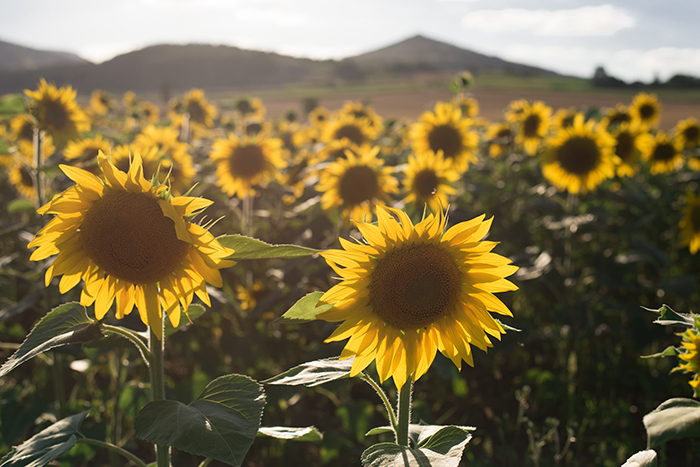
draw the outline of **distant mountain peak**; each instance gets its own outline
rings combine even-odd
[[[74,64],[89,63],[88,61],[75,54],[64,52],[41,50],[31,48],[7,42],[0,41],[0,70],[32,70],[69,64]]]

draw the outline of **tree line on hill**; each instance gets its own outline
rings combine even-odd
[[[608,75],[603,67],[597,67],[591,80],[594,87],[605,88],[627,88],[631,89],[654,88],[677,89],[700,89],[700,78],[689,75],[681,74],[677,74],[662,82],[657,76],[651,83],[644,83],[640,81],[629,83],[610,75]]]

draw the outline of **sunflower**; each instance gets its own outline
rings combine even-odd
[[[488,143],[489,156],[493,157],[497,157],[505,153],[510,153],[512,150],[514,135],[512,124],[508,122],[503,122],[492,124],[488,127],[485,137]]]
[[[369,124],[369,126],[379,133],[382,130],[383,126],[382,118],[370,107],[367,106],[360,102],[346,101],[343,107],[338,112],[338,114],[341,118],[345,116],[350,116],[356,119],[365,119]]]
[[[542,173],[552,184],[563,190],[565,189],[574,194],[592,190],[604,180],[613,176],[616,158],[613,153],[615,141],[602,126],[596,126],[594,121],[584,122],[583,114],[577,114],[571,127],[561,129],[547,141],[547,146],[542,155]]]
[[[686,201],[683,210],[683,217],[679,223],[681,242],[682,247],[688,246],[693,256],[700,248],[700,197],[696,196],[693,192],[688,191],[686,195]]]
[[[141,133],[136,136],[133,144],[141,150],[145,150],[147,148],[155,147],[159,150],[165,150],[177,147],[187,143],[182,143],[179,139],[180,133],[176,128],[151,125],[149,125],[141,130]]]
[[[419,121],[413,124],[410,130],[410,137],[414,152],[419,154],[431,151],[435,153],[442,151],[444,158],[450,162],[452,168],[460,172],[466,171],[470,163],[476,162],[476,152],[478,148],[479,139],[477,133],[470,130],[472,120],[462,117],[461,111],[451,103],[438,102],[432,112],[424,112]]]
[[[262,133],[266,135],[272,132],[272,127],[271,123],[264,120],[264,119],[250,118],[245,123],[245,132],[247,136],[253,137],[258,135]]]
[[[456,193],[453,183],[460,179],[460,173],[450,168],[450,163],[443,158],[441,153],[426,152],[419,156],[415,155],[410,156],[408,160],[408,167],[405,172],[404,188],[407,193],[404,203],[417,203],[421,209],[426,203],[434,213],[446,209],[448,203],[447,196]]]
[[[346,149],[346,159],[340,159],[330,164],[321,172],[319,182],[316,189],[323,194],[321,200],[321,205],[324,210],[331,210],[337,207],[342,207],[342,218],[360,221],[366,218],[371,218],[371,212],[375,206],[382,205],[388,201],[388,194],[397,192],[398,183],[391,173],[393,169],[389,167],[384,167],[381,159],[377,157],[380,148],[376,146],[370,149],[362,150],[356,154]]]
[[[230,133],[228,139],[218,140],[213,143],[210,158],[216,165],[217,184],[229,196],[237,196],[241,198],[248,196],[255,196],[256,192],[253,186],[270,181],[273,177],[276,170],[284,168],[286,164],[282,156],[282,141],[277,138],[251,138],[246,136],[241,139]]]
[[[330,117],[330,113],[327,108],[321,107],[315,107],[308,115],[308,120],[311,125],[322,127],[327,123]]]
[[[33,149],[34,127],[30,116],[26,114],[19,114],[11,119],[9,123],[11,131],[9,135],[10,140],[16,143],[21,154],[33,154]],[[44,135],[43,141],[43,145],[41,149],[42,161],[54,154],[56,150],[50,135]],[[4,159],[0,156],[0,161]]]
[[[568,108],[562,108],[557,110],[553,117],[553,129],[567,128],[572,126],[576,115],[579,113],[578,109],[575,107]]]
[[[110,153],[110,142],[102,138],[102,135],[98,134],[93,138],[85,138],[80,141],[70,141],[63,152],[64,158],[68,161],[76,161],[86,165],[91,164],[95,161],[99,153]]]
[[[169,184],[172,195],[180,195],[186,192],[192,184],[193,179],[196,174],[192,158],[187,151],[187,145],[181,144],[176,147],[159,150],[155,147],[146,148],[134,144],[117,146],[111,154],[111,163],[120,170],[127,172],[133,154],[137,153],[141,154],[144,177],[150,180],[158,173],[158,183]]]
[[[245,311],[255,308],[257,301],[265,296],[267,292],[263,286],[262,282],[258,280],[253,283],[250,287],[245,287],[240,284],[236,285],[236,298],[240,301],[241,309]]]
[[[619,159],[619,164],[616,169],[618,177],[629,177],[639,172],[639,163],[641,159],[642,149],[651,135],[642,129],[639,123],[635,121],[633,122],[624,122],[612,128],[611,136],[615,139],[615,154]]]
[[[28,247],[38,247],[29,259],[37,261],[59,254],[46,273],[46,286],[55,276],[62,275],[59,286],[60,293],[65,293],[84,280],[80,302],[84,307],[94,304],[96,319],[102,319],[116,300],[116,317],[121,319],[136,307],[144,324],[153,323],[153,333],[162,339],[162,328],[158,325],[165,311],[175,328],[179,324],[181,309],[186,313],[195,293],[205,303],[210,304],[205,282],[217,287],[223,285],[219,269],[236,263],[223,259],[232,254],[233,250],[225,248],[205,229],[184,219],[212,204],[208,200],[191,197],[172,197],[165,186],[147,181],[143,175],[141,157],[136,153],[127,174],[119,170],[101,153],[98,162],[104,180],[79,168],[61,165],[63,172],[77,184],[58,195],[37,211],[41,214],[56,214],[55,218],[39,231]]]
[[[100,115],[105,115],[114,108],[116,104],[110,93],[100,90],[94,90],[91,95],[90,103],[90,107],[95,114]]]
[[[476,117],[479,113],[480,108],[477,100],[472,97],[468,97],[464,94],[460,94],[455,97],[454,103],[456,107],[460,109],[463,116],[470,118]]]
[[[266,109],[260,98],[252,98],[242,97],[237,100],[234,106],[234,108],[239,115],[244,118],[249,118],[249,117],[261,119],[265,117],[266,113]]]
[[[680,364],[671,371],[678,370],[693,374],[693,379],[689,383],[694,390],[696,396],[700,396],[700,334],[692,329],[688,329],[680,335],[681,335],[683,339],[681,343],[685,349],[685,352],[679,354],[678,358],[685,362]]]
[[[138,109],[139,117],[145,121],[146,123],[153,124],[157,123],[160,119],[160,108],[155,104],[149,101],[144,101],[139,103],[137,109]]]
[[[33,154],[30,147],[30,152],[23,151],[19,151],[18,157],[13,157],[11,167],[10,165],[8,176],[9,181],[22,196],[27,199],[36,202],[37,198],[36,182],[35,177],[32,172]]]
[[[328,121],[323,131],[322,140],[329,144],[332,141],[338,141],[343,139],[347,139],[354,144],[360,146],[372,143],[377,136],[377,131],[373,128],[368,120],[354,117],[351,115],[344,115]]]
[[[674,129],[675,136],[684,149],[693,150],[700,147],[700,125],[694,116],[687,119],[679,121]]]
[[[642,124],[651,127],[655,127],[659,122],[661,114],[661,105],[657,98],[656,94],[638,93],[633,99],[632,103],[629,108],[629,112],[633,119],[638,121]]]
[[[334,305],[329,310],[319,314],[318,318],[333,322],[344,321],[325,342],[349,339],[340,356],[341,360],[355,356],[350,375],[355,376],[374,360],[381,382],[392,376],[396,387],[401,389],[406,381],[419,379],[430,367],[438,349],[460,369],[462,360],[473,366],[471,344],[485,351],[492,345],[489,335],[498,339],[505,331],[489,312],[512,316],[511,312],[493,293],[518,289],[506,278],[518,269],[509,259],[491,252],[497,243],[482,241],[492,223],[483,216],[456,225],[445,232],[446,218],[441,212],[436,216],[431,214],[415,226],[404,212],[391,208],[377,207],[378,225],[356,222],[367,244],[356,244],[340,238],[342,250],[328,250],[320,253],[343,280],[320,297],[322,302]]]
[[[518,129],[515,137],[515,141],[518,145],[522,146],[527,154],[532,155],[536,154],[543,140],[547,135],[550,129],[552,109],[539,100],[530,105],[527,101],[520,100],[511,104],[511,108],[506,114],[507,119],[518,124]]]
[[[292,194],[287,194],[283,195],[283,200],[286,204],[290,204],[294,202],[302,196],[307,183],[307,179],[311,173],[309,169],[310,161],[313,156],[308,150],[302,150],[294,157],[290,161],[285,172],[277,172],[277,179],[280,184],[292,190]]]
[[[651,164],[650,173],[655,174],[669,172],[677,169],[682,161],[682,147],[680,141],[672,137],[663,131],[659,130],[655,137],[650,138],[644,142],[641,148],[643,158]]]
[[[629,123],[633,120],[628,109],[625,105],[621,104],[617,104],[616,107],[607,110],[604,116],[600,123],[609,131],[619,126],[624,123]]]
[[[346,154],[346,150],[351,150],[355,155],[370,148],[370,145],[358,146],[348,139],[345,138],[341,140],[334,140],[322,146],[314,155],[310,161],[310,165],[313,166],[322,162],[333,162],[347,158]]]
[[[128,108],[133,106],[137,104],[138,100],[137,96],[136,95],[133,91],[128,91],[124,93],[122,101],[123,105]]]
[[[214,119],[217,114],[216,108],[213,104],[209,104],[205,97],[204,92],[200,89],[193,88],[180,100],[181,111],[187,113],[191,122],[210,128],[214,126]]]
[[[75,102],[76,92],[71,86],[58,88],[54,84],[49,85],[42,77],[38,91],[25,90],[25,94],[31,99],[29,106],[30,111],[38,123],[38,127],[52,137],[54,144],[62,148],[68,141],[78,139],[81,132],[89,130],[90,126],[87,116]]]

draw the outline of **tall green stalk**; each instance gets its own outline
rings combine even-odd
[[[399,394],[397,411],[398,425],[396,433],[396,441],[398,445],[404,446],[408,446],[410,420],[411,414],[411,404],[413,384],[410,375],[409,378],[400,390]]]
[[[151,397],[152,401],[165,400],[164,363],[164,346],[165,342],[164,321],[162,316],[158,323],[150,323],[149,332],[150,367],[151,389]],[[156,445],[156,467],[170,467],[170,455],[169,446]],[[159,340],[153,330],[152,326],[161,326],[161,331],[162,339]]]

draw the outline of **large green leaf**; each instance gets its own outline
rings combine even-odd
[[[411,437],[415,447],[400,446],[393,443],[382,443],[376,444],[364,451],[361,457],[363,467],[455,467],[459,465],[464,448],[472,436],[469,432],[472,428],[468,427],[448,426],[411,425]]]
[[[235,253],[226,258],[235,260],[254,259],[287,258],[293,258],[307,256],[315,254],[322,251],[295,245],[275,245],[269,244],[257,239],[236,234],[218,237],[217,240],[225,247],[234,249]]]
[[[39,321],[16,352],[0,368],[0,378],[21,364],[34,357],[55,347],[71,344],[88,342],[102,336],[98,322],[88,317],[85,307],[76,302],[69,302],[55,308]]]
[[[67,417],[51,425],[20,445],[14,448],[0,462],[0,467],[42,467],[55,460],[68,451],[75,445],[80,426],[89,411],[84,412]]]
[[[648,447],[651,448],[658,446],[670,440],[695,437],[700,436],[700,402],[692,399],[680,398],[673,398],[664,402],[660,405],[655,410],[644,416],[643,420],[648,436]]]
[[[299,441],[321,441],[323,437],[322,433],[318,431],[319,430],[313,426],[308,427],[260,427],[257,435],[270,437],[278,439],[287,439]]]
[[[9,119],[20,113],[26,113],[25,99],[20,95],[12,95],[0,100],[0,118],[4,118]]]
[[[260,384],[247,376],[233,374],[218,378],[210,383],[196,400],[188,405],[172,400],[151,402],[145,405],[135,418],[134,427],[138,438],[159,445],[171,446],[195,455],[209,457],[234,466],[240,466],[258,432],[265,401],[264,391]]]
[[[21,213],[32,213],[36,212],[36,208],[35,203],[31,201],[26,199],[18,198],[8,203],[7,208],[8,212],[12,214]],[[2,153],[0,149],[0,154]]]
[[[276,321],[281,322],[285,322],[308,321],[315,320],[317,315],[330,309],[333,306],[329,304],[318,305],[319,299],[323,296],[323,292],[313,292],[306,295],[299,300],[286,312]]]
[[[264,381],[265,384],[280,385],[303,385],[308,387],[312,387],[349,376],[354,358],[339,360],[337,356],[332,358],[319,360],[304,363],[276,376]]]

